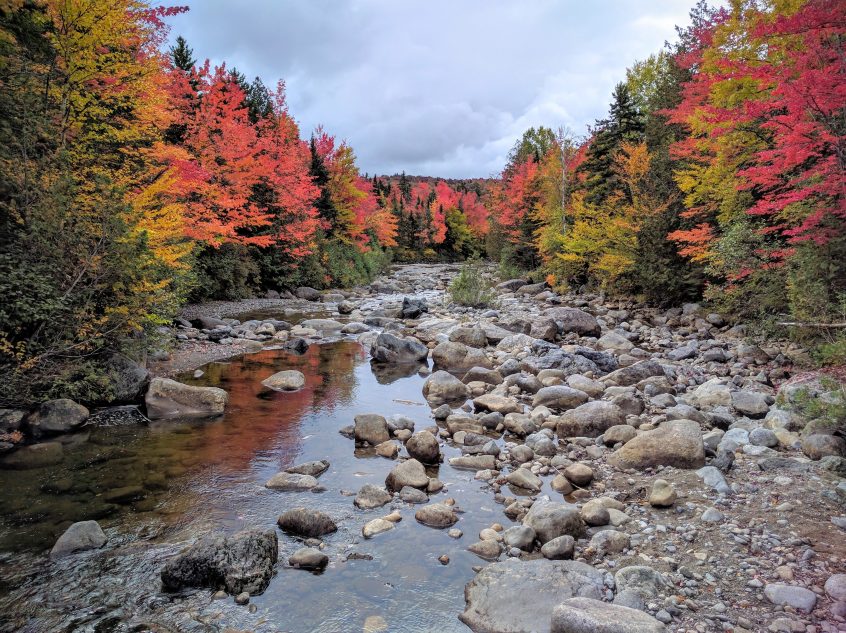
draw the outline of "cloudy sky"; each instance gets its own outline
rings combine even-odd
[[[249,77],[260,76],[268,86],[285,79],[290,109],[306,137],[317,124],[354,146],[362,171],[383,174],[400,173],[454,177],[486,177],[501,171],[508,149],[528,126],[565,126],[582,135],[587,125],[605,114],[613,85],[625,77],[625,67],[659,49],[666,40],[674,38],[674,24],[686,24],[691,0],[296,0],[189,0],[190,12],[172,20],[172,36],[184,35],[199,58],[233,65]]]

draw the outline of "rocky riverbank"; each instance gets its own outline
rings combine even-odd
[[[793,344],[761,341],[694,304],[666,311],[587,295],[559,296],[543,285],[513,279],[499,285],[497,305],[475,310],[452,305],[444,293],[455,267],[404,266],[367,288],[328,293],[297,292],[302,297],[192,308],[173,330],[175,349],[158,374],[194,368],[199,348],[218,358],[279,347],[297,354],[313,344],[346,339],[358,340],[370,354],[372,370],[381,384],[423,373],[422,395],[432,411],[425,425],[380,410],[348,411],[338,429],[352,450],[369,452],[395,462],[381,485],[369,483],[349,493],[348,508],[342,515],[328,508],[289,506],[278,518],[278,528],[299,547],[277,563],[277,535],[266,524],[231,536],[201,539],[167,562],[160,572],[165,590],[204,587],[232,594],[241,605],[274,584],[273,571],[281,565],[330,574],[339,552],[332,536],[354,530],[367,540],[402,531],[403,508],[411,507],[414,521],[457,541],[476,557],[476,576],[465,586],[465,608],[454,630],[499,633],[518,631],[697,632],[723,631],[828,633],[846,630],[846,443],[843,438],[842,390],[814,373],[795,373],[806,352]],[[164,417],[223,410],[226,394],[154,379],[146,403]],[[327,489],[321,477],[331,464],[318,460],[290,467],[268,479],[266,488],[282,496]],[[468,472],[493,506],[493,520],[471,533],[462,528],[480,500],[444,483],[442,470]],[[56,555],[104,545],[104,538],[93,520],[59,540]],[[306,383],[299,371],[285,370],[264,379],[267,389],[295,393]],[[393,630],[377,618],[365,630]],[[435,565],[458,564],[442,554]],[[407,542],[408,556],[424,555]]]

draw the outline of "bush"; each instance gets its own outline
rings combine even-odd
[[[453,301],[457,304],[472,307],[488,307],[494,303],[496,294],[490,282],[485,276],[482,261],[473,257],[464,263],[458,275],[450,285],[448,291]]]
[[[227,243],[217,248],[206,247],[197,254],[194,266],[196,285],[190,296],[191,301],[200,302],[212,299],[229,300],[237,300],[251,297],[259,287],[260,274],[259,265],[247,246]]]

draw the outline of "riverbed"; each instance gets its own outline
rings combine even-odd
[[[417,429],[434,424],[421,392],[426,366],[399,376],[373,372],[365,348],[350,340],[313,345],[301,357],[281,350],[268,350],[203,367],[203,377],[181,376],[186,383],[225,388],[231,399],[225,415],[219,420],[94,427],[68,437],[63,465],[21,472],[0,470],[0,563],[3,580],[0,590],[0,631],[213,631],[222,630],[343,632],[383,626],[392,631],[467,631],[456,618],[463,608],[463,587],[481,560],[465,550],[465,541],[495,521],[506,520],[471,472],[455,470],[445,464],[430,470],[447,485],[437,498],[455,497],[464,511],[457,526],[468,535],[460,540],[414,522],[414,506],[399,501],[368,512],[353,507],[353,495],[365,483],[381,485],[395,462],[360,448],[337,431],[360,413],[401,414],[414,420]],[[324,539],[331,564],[321,575],[289,568],[283,563],[302,543],[281,533],[279,570],[263,595],[253,597],[254,612],[227,599],[214,601],[210,590],[199,590],[177,598],[160,592],[159,570],[167,558],[198,537],[217,530],[232,532],[245,528],[271,529],[282,510],[303,505],[318,508],[334,517],[340,530]],[[58,535],[71,521],[98,519],[110,538],[106,549],[51,561],[47,553]],[[325,459],[332,464],[319,480],[325,492],[286,493],[267,490],[262,484],[277,472],[298,462]],[[306,388],[292,393],[268,392],[260,380],[282,369],[299,369],[306,377]],[[359,535],[363,523],[397,509],[403,518],[396,529],[367,541]],[[445,458],[461,453],[444,446]],[[437,561],[442,554],[450,557],[448,566]]]

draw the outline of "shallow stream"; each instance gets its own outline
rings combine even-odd
[[[354,443],[337,432],[359,413],[402,414],[415,420],[417,430],[434,424],[421,392],[424,377],[416,371],[374,373],[364,348],[350,340],[311,346],[302,357],[274,349],[206,366],[202,377],[182,376],[186,383],[222,387],[231,395],[226,414],[219,420],[91,427],[67,437],[63,464],[29,471],[0,471],[0,631],[231,631],[342,632],[360,631],[423,632],[468,631],[456,618],[464,606],[463,587],[482,561],[464,549],[492,522],[509,523],[472,471],[456,471],[445,463],[431,471],[447,485],[433,500],[455,497],[463,512],[457,525],[465,534],[460,540],[414,521],[414,507],[399,501],[368,512],[354,508],[352,495],[365,483],[381,484],[396,462],[354,447]],[[159,573],[165,560],[201,535],[218,530],[231,532],[250,527],[274,529],[276,518],[286,508],[311,505],[332,515],[340,531],[325,538],[331,565],[320,575],[286,567],[287,557],[302,545],[280,531],[280,563],[267,591],[251,600],[254,609],[234,605],[232,598],[213,600],[211,590],[198,590],[177,596],[161,593]],[[104,549],[50,561],[49,549],[70,522],[97,518],[110,540]],[[299,462],[326,459],[332,466],[319,478],[325,492],[286,493],[268,490],[262,484],[276,472]],[[294,393],[267,392],[260,381],[281,369],[298,369],[306,375],[306,388]],[[368,521],[388,513],[397,508],[404,518],[394,530],[365,541],[359,530]],[[444,460],[460,451],[445,445]],[[447,566],[437,561],[444,553],[451,559]]]

